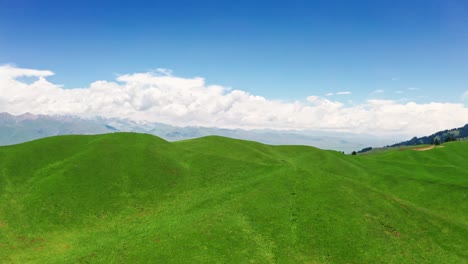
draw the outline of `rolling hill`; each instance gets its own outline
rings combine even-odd
[[[151,135],[131,133],[116,133],[90,136],[58,136],[0,148],[0,263],[463,263],[468,261],[468,167],[466,163],[468,141],[451,142],[427,151],[390,151],[366,155],[354,156],[303,146],[272,146],[253,142],[213,136],[175,142],[169,142]]]
[[[76,116],[60,115],[36,115],[29,113],[14,115],[7,113],[0,113],[0,145],[12,145],[46,137],[62,135],[83,135],[101,134],[117,132],[135,132],[155,135],[169,141],[176,141],[214,135],[260,142],[275,145],[306,145],[348,152],[367,146],[382,146],[396,141],[398,137],[392,137],[374,136],[366,134],[357,134],[340,132],[304,130],[257,130],[227,129],[212,127],[186,126],[182,127],[159,123],[147,122],[138,122],[126,119],[94,117],[85,119]]]

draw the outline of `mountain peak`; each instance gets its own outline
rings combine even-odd
[[[35,115],[29,112],[25,112],[27,113],[22,114],[18,116],[17,116],[19,120],[23,121],[24,120],[35,120],[39,118],[39,116],[37,115]]]

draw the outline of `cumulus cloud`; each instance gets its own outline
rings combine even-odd
[[[202,77],[186,78],[174,76],[169,70],[158,70],[149,72],[120,75],[115,81],[95,81],[85,88],[65,89],[48,81],[46,77],[54,74],[52,72],[18,68],[11,66],[1,66],[0,71],[0,112],[9,112],[13,114],[28,112],[36,114],[69,114],[90,118],[95,116],[127,118],[137,121],[159,122],[183,126],[199,126],[252,129],[317,129],[360,133],[387,134],[422,135],[443,129],[464,125],[468,119],[468,109],[463,104],[447,103],[439,103],[417,104],[413,102],[404,103],[387,100],[369,100],[361,104],[350,106],[318,96],[310,96],[303,100],[291,102],[272,100],[240,90],[230,89],[217,85],[208,85]],[[37,81],[27,84],[17,79],[23,76],[37,77]]]

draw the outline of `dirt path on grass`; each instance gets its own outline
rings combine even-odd
[[[419,151],[425,151],[435,148],[437,148],[436,147],[436,146],[432,145],[430,146],[417,148],[413,148],[412,150]],[[443,147],[445,146],[437,146],[438,149],[439,148]]]

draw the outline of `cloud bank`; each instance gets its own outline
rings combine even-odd
[[[203,78],[185,78],[173,76],[171,70],[159,69],[153,72],[139,73],[121,75],[114,81],[95,81],[85,88],[65,89],[48,81],[46,77],[53,75],[53,72],[7,66],[0,66],[0,112],[8,112],[14,114],[29,112],[36,114],[69,114],[89,118],[96,116],[126,118],[137,121],[158,122],[181,126],[198,126],[252,129],[296,129],[325,130],[382,135],[423,135],[443,129],[461,126],[468,122],[468,109],[463,104],[449,103],[436,103],[418,104],[413,102],[403,103],[387,100],[370,100],[358,105],[350,106],[318,96],[310,96],[302,101],[287,102],[269,99],[239,90],[231,90],[221,86],[206,84]],[[38,77],[37,81],[28,84],[17,79],[21,77]]]

